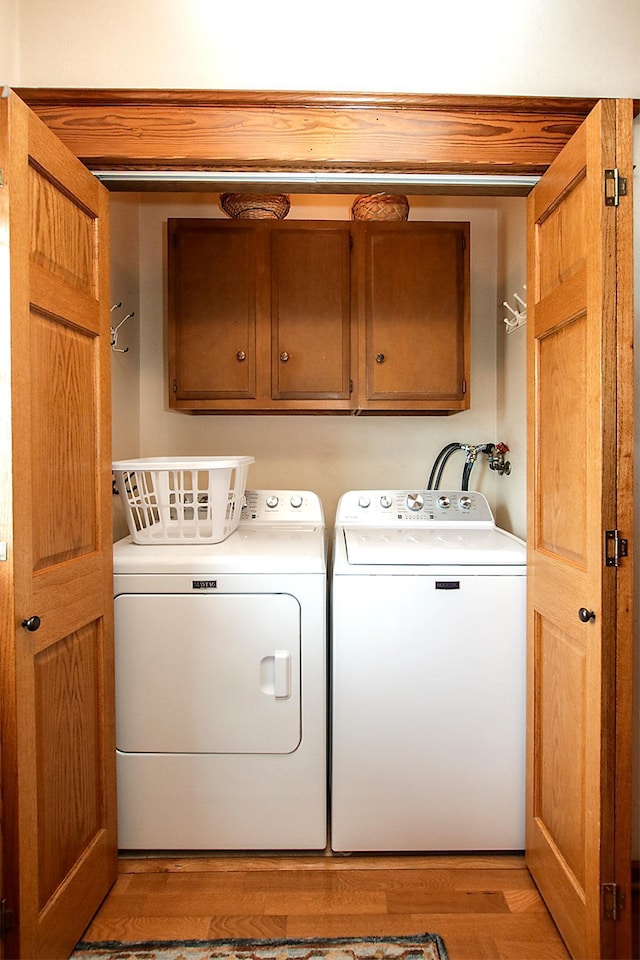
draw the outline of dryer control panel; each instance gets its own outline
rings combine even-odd
[[[347,492],[341,497],[335,523],[364,523],[368,525],[396,525],[400,522],[434,523],[434,525],[467,523],[493,525],[494,518],[486,498],[476,491],[410,490],[361,490]]]
[[[295,490],[264,490],[246,490],[242,510],[240,523],[324,523],[322,504],[318,496],[314,492]]]

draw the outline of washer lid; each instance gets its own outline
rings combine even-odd
[[[350,565],[378,565],[382,566],[407,565],[421,566],[428,565],[522,565],[526,563],[526,544],[511,534],[496,527],[482,528],[448,527],[428,528],[415,525],[410,528],[405,527],[344,527],[343,531],[347,560]]]

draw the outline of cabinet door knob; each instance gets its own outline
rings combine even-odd
[[[289,354],[285,351],[283,351],[280,355],[280,360],[283,362],[287,362],[289,359]]]
[[[587,623],[591,620],[595,620],[596,616],[594,611],[589,611],[587,608],[583,607],[578,610],[578,616],[581,622]]]
[[[41,620],[36,614],[22,621],[22,627],[26,628],[29,632],[34,632],[38,630],[41,624]]]
[[[239,362],[243,362],[246,358],[246,354],[244,350],[240,350],[236,352],[236,357]]]
[[[382,353],[378,353],[375,358],[377,363],[383,363],[385,359],[385,355]]]

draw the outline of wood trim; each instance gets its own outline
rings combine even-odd
[[[627,181],[628,195],[622,198],[616,217],[616,346],[615,373],[617,385],[616,490],[616,525],[632,544],[634,528],[633,503],[634,477],[634,397],[633,352],[634,330],[633,226],[633,145],[630,130],[632,122],[630,100],[616,101],[616,165]],[[632,944],[632,888],[631,843],[634,815],[632,805],[633,783],[630,745],[633,739],[633,647],[634,549],[616,571],[616,670],[615,685],[616,763],[614,772],[615,816],[615,877],[628,905],[624,922],[615,925],[615,957],[635,956]]]
[[[401,94],[148,90],[86,90],[18,88],[16,92],[91,170],[175,170],[339,172],[539,175],[543,173],[595,104],[595,99],[432,96]]]
[[[377,110],[386,107],[395,110],[409,107],[421,110],[443,109],[449,112],[475,113],[504,112],[537,113],[543,115],[565,115],[569,112],[585,116],[593,107],[599,98],[482,96],[470,96],[351,92],[208,90],[95,88],[25,88],[13,90],[33,109],[37,106],[135,105],[140,106],[160,105],[225,106],[241,107],[261,105],[270,108],[309,106],[332,109],[355,106]]]

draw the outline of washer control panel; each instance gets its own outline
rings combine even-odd
[[[372,525],[396,524],[400,521],[432,523],[437,524],[445,523],[484,522],[493,524],[494,519],[486,498],[476,491],[407,490],[350,491],[341,497],[336,518],[337,523],[363,522]]]
[[[320,523],[324,522],[322,505],[317,495],[309,491],[287,490],[246,490],[241,515],[241,522],[265,523],[284,522]]]

